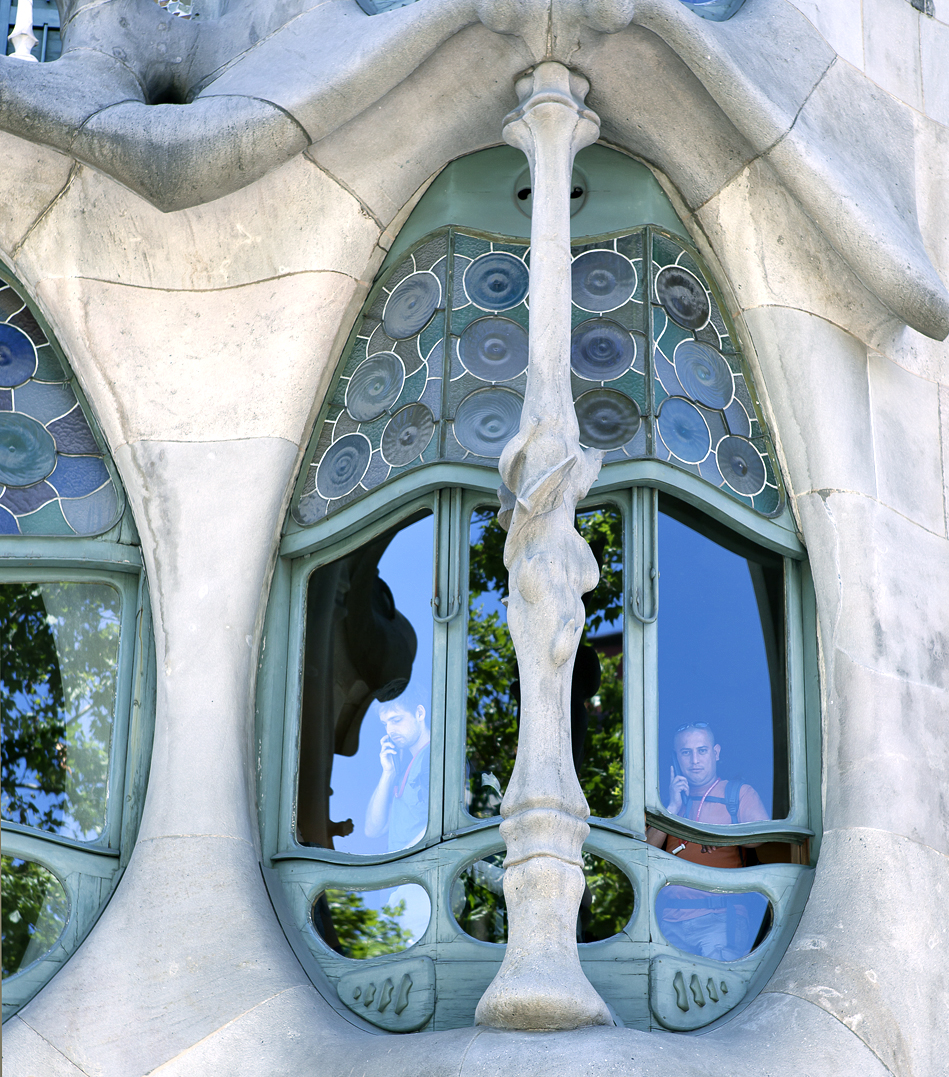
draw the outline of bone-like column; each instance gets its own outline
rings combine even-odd
[[[521,689],[521,716],[516,764],[501,806],[501,833],[507,845],[504,885],[509,927],[507,950],[501,968],[478,1005],[475,1023],[507,1029],[565,1029],[612,1022],[607,1008],[581,970],[576,943],[576,920],[584,886],[581,855],[589,811],[572,763],[569,700],[574,660],[585,619],[581,595],[596,586],[599,572],[594,557],[574,526],[575,507],[598,475],[602,453],[581,449],[570,383],[571,285],[570,262],[570,195],[573,161],[577,150],[596,141],[599,119],[582,105],[589,83],[557,62],[543,62],[516,84],[521,105],[505,119],[504,140],[524,151],[530,162],[533,196],[531,236],[529,358],[527,384],[519,431],[503,451],[500,523],[508,530],[503,560],[510,573],[508,621],[517,656]]]
[[[13,57],[19,59],[32,62],[38,62],[37,57],[32,55],[32,49],[39,43],[33,33],[33,0],[19,0],[17,7],[17,15],[13,31],[9,35],[8,39],[14,46]]]

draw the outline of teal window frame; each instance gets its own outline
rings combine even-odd
[[[472,506],[497,504],[498,473],[482,465],[441,461],[396,476],[306,527],[289,516],[279,550],[266,620],[257,696],[258,782],[263,872],[287,937],[310,976],[339,1013],[365,1029],[400,1031],[471,1024],[476,1003],[499,966],[504,947],[463,935],[450,912],[451,885],[461,867],[504,848],[497,819],[476,819],[465,812],[461,796],[464,778],[469,514]],[[583,848],[626,870],[634,887],[635,910],[623,933],[579,948],[584,971],[623,1022],[642,1028],[691,1031],[731,1018],[765,983],[784,952],[807,898],[820,846],[821,737],[816,607],[806,553],[786,503],[768,518],[697,476],[655,457],[607,463],[580,509],[612,502],[624,516],[624,621],[625,793],[622,813],[612,820],[590,818],[591,834]],[[424,505],[435,510],[436,607],[444,618],[459,591],[462,615],[434,626],[431,789],[428,832],[418,846],[368,858],[299,844],[294,837],[306,582],[312,570],[347,553],[413,515]],[[674,497],[737,536],[783,558],[787,753],[790,810],[784,819],[731,826],[696,826],[666,813],[659,788],[657,629],[645,608],[637,620],[629,596],[638,590],[644,604],[656,579],[656,518],[659,494]],[[448,224],[493,236],[526,236],[530,223],[512,198],[524,161],[500,147],[454,163],[434,181],[393,244],[364,309],[401,258]],[[331,951],[313,927],[313,902],[325,888],[367,890],[410,882],[425,885],[433,906],[429,928],[407,952],[355,962]],[[677,951],[661,937],[655,898],[664,885],[678,883],[722,891],[761,891],[773,905],[774,927],[748,958],[720,965]],[[695,251],[656,181],[646,173],[630,185],[623,172],[633,164],[621,154],[596,145],[575,171],[589,195],[574,221],[574,242],[648,224]],[[645,825],[656,825],[671,835],[737,845],[753,839],[788,843],[798,850],[795,863],[773,863],[738,869],[713,869],[684,863],[645,842]],[[353,1004],[344,989],[410,967],[433,995],[432,1021],[399,1023]],[[675,978],[691,965],[725,970],[733,991],[728,1004],[691,1006]],[[294,495],[297,501],[334,389],[327,393]],[[709,282],[727,322],[726,308],[711,276]],[[756,409],[755,387],[745,367]]]
[[[114,526],[98,536],[0,535],[0,583],[101,583],[115,588],[122,599],[105,820],[101,835],[94,841],[80,841],[4,819],[1,824],[4,856],[33,860],[49,870],[65,889],[69,905],[65,926],[53,948],[2,981],[3,1021],[17,1013],[53,976],[82,943],[100,915],[129,861],[141,818],[150,761],[155,709],[155,661],[149,593],[137,532],[124,491],[95,418],[50,327],[30,298],[26,302],[65,370],[93,434],[99,444],[123,510]],[[0,277],[26,295],[23,285],[2,266]]]

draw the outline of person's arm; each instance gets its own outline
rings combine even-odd
[[[686,796],[689,788],[688,781],[683,775],[676,775],[674,767],[670,766],[670,802],[665,808],[670,815],[681,815]],[[655,827],[647,826],[646,831],[646,840],[650,845],[661,848],[667,840],[668,835],[664,832]]]
[[[367,805],[365,831],[366,837],[377,837],[387,832],[389,808],[396,780],[396,761],[397,751],[387,735],[381,739],[380,761],[382,768],[382,773]]]
[[[746,784],[741,787],[739,796],[738,823],[764,821],[771,819],[760,797],[754,788]],[[764,842],[746,843],[745,848],[757,848]]]

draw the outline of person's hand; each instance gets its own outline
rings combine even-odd
[[[394,777],[396,770],[396,765],[397,749],[390,739],[388,735],[384,735],[381,739],[380,761],[384,777]]]
[[[685,799],[689,789],[689,784],[687,778],[682,775],[676,775],[674,767],[670,766],[670,802],[667,806],[667,811],[671,814],[681,815]]]

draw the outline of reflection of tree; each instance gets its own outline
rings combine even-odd
[[[482,773],[493,773],[505,790],[513,768],[517,742],[516,656],[508,630],[496,611],[484,609],[484,596],[506,597],[508,576],[502,560],[505,535],[490,509],[481,509],[473,515],[473,525],[481,535],[472,545],[469,579],[469,624],[467,701],[467,731],[472,815],[495,815],[499,798],[490,787],[482,784]],[[600,689],[586,705],[588,722],[579,777],[593,815],[613,817],[621,810],[623,790],[623,756],[622,653],[611,656],[600,655]],[[578,528],[592,548],[602,571],[598,587],[585,598],[586,624],[581,646],[589,646],[596,631],[620,620],[623,611],[622,566],[622,519],[615,509],[600,509],[578,515]]]
[[[355,959],[371,958],[403,951],[415,941],[411,931],[401,926],[400,921],[406,910],[406,903],[403,899],[394,905],[383,905],[381,912],[367,907],[361,894],[352,891],[326,890],[316,908],[317,927],[323,926],[321,933],[326,937],[330,935],[329,925],[324,924],[328,909],[332,927],[339,945],[339,950],[344,956]],[[319,918],[323,918],[324,925],[319,925]],[[331,936],[327,940],[332,945]]]
[[[100,833],[104,823],[119,630],[117,592],[107,585],[72,583],[4,585],[0,587],[0,692],[3,702],[2,767],[2,812],[5,819],[73,837],[88,838]]]
[[[67,914],[67,899],[61,885],[49,871],[37,863],[4,856],[2,860],[2,975],[7,977],[45,953],[52,947],[65,925]]]

